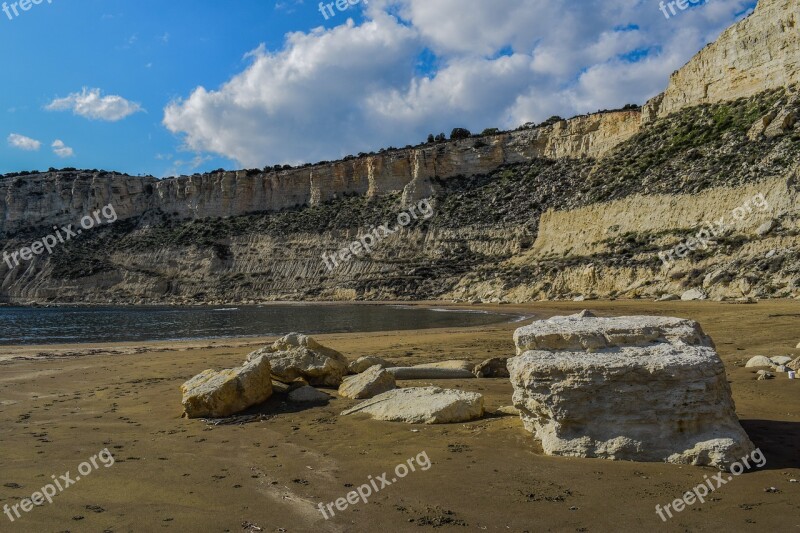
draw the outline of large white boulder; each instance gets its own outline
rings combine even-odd
[[[538,438],[547,454],[624,460],[653,461],[725,467],[755,449],[737,419],[723,365],[710,340],[696,322],[681,319],[643,316],[635,317],[573,319],[569,317],[556,317],[527,326],[515,334],[518,350],[523,354],[509,360],[508,365],[514,390],[513,403],[519,409],[524,426]]]
[[[270,346],[254,351],[248,355],[248,361],[263,356],[270,361],[273,376],[278,380],[289,383],[302,378],[311,385],[338,387],[347,372],[348,363],[346,358],[340,353],[335,350],[322,346],[309,336],[297,333],[292,333],[276,341]]]
[[[343,412],[342,416],[357,413],[366,413],[378,420],[428,424],[435,424],[463,422],[479,418],[484,415],[484,401],[482,395],[465,391],[444,389],[437,387],[423,387],[398,389],[386,392]]]
[[[396,388],[396,384],[394,376],[379,365],[376,365],[357,375],[345,378],[341,386],[339,387],[338,394],[343,397],[353,399],[368,399],[380,394]]]
[[[183,395],[182,401],[186,415],[190,418],[210,417],[215,418],[230,416],[267,400],[273,394],[270,361],[264,357],[259,357],[245,363],[242,367],[218,371],[207,370],[184,383],[181,388]]]

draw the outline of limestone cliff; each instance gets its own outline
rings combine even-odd
[[[798,71],[800,45],[794,25],[800,0],[762,0],[755,13],[724,33],[671,78],[669,89],[642,109],[581,116],[547,126],[415,147],[280,171],[241,170],[159,180],[103,172],[69,171],[0,177],[0,229],[5,251],[15,251],[52,232],[53,225],[71,224],[103,205],[112,204],[120,219],[12,268],[0,261],[0,302],[194,303],[253,302],[281,299],[408,299],[441,298],[494,301],[586,297],[655,297],[700,288],[710,297],[800,297],[800,241],[797,162],[800,158]],[[756,213],[718,239],[710,249],[695,250],[663,268],[657,254],[685,242],[702,219],[724,216],[760,192],[772,210]],[[395,220],[398,212],[429,196],[436,214],[382,240],[373,252],[328,269],[322,256],[343,249],[375,225]]]

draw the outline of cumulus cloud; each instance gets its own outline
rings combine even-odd
[[[541,121],[554,114],[568,116],[645,101],[665,88],[669,75],[755,3],[751,0],[716,0],[711,7],[699,6],[667,21],[656,4],[632,0],[504,0],[502,7],[484,0],[371,0],[365,10],[366,21],[357,25],[351,20],[337,27],[287,34],[282,50],[268,51],[263,46],[247,54],[244,70],[214,90],[200,86],[184,98],[173,101],[164,110],[163,125],[181,137],[189,150],[223,155],[249,167],[330,159],[361,151],[421,141],[429,134],[464,126],[477,131],[487,127],[512,128],[529,121]]]
[[[66,97],[55,99],[44,108],[51,111],[59,111],[72,110],[74,114],[93,120],[101,120],[113,122],[121,120],[133,114],[143,110],[139,104],[128,100],[118,95],[109,95],[103,96],[100,89],[93,89],[83,88],[81,92],[71,94]]]
[[[68,158],[74,156],[74,150],[70,147],[66,146],[63,141],[57,139],[52,143],[51,148],[53,149],[53,153],[57,155],[62,158]]]
[[[27,151],[38,151],[41,146],[41,142],[32,138],[19,134],[13,133],[8,136],[7,140],[9,145],[15,148]]]

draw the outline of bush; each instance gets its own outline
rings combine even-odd
[[[498,134],[500,130],[497,128],[486,128],[481,134],[481,135],[486,136],[494,135]]]
[[[454,128],[451,133],[450,138],[452,140],[466,139],[471,137],[472,133],[468,130],[463,128]]]

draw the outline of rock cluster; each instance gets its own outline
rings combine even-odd
[[[584,318],[573,316],[539,321],[516,331],[514,335],[518,356],[509,360],[508,365],[514,390],[513,403],[520,411],[525,428],[534,433],[548,454],[626,460],[653,461],[725,467],[751,451],[753,446],[738,421],[722,362],[715,351],[712,341],[695,322],[677,318],[653,317]]]

